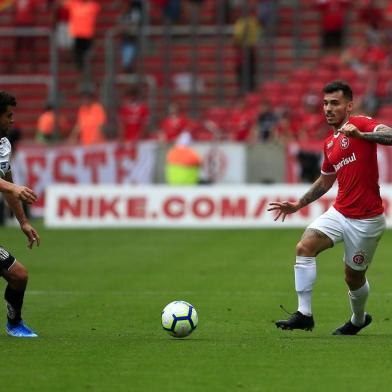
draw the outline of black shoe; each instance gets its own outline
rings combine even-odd
[[[365,321],[363,325],[361,326],[355,326],[350,320],[342,326],[334,331],[331,335],[356,335],[359,331],[367,326],[372,322],[372,318],[371,315],[367,314],[365,316]]]
[[[283,330],[287,330],[300,329],[308,331],[312,330],[314,326],[314,321],[313,316],[307,316],[302,314],[302,313],[298,311],[291,315],[291,317],[287,320],[279,320],[275,323],[277,327],[282,329]]]

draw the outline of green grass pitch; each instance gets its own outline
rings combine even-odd
[[[348,319],[350,312],[343,275],[342,245],[325,252],[318,259],[318,277],[314,294],[314,311],[316,326],[313,332],[277,330],[272,321],[286,316],[279,307],[280,303],[290,310],[296,310],[296,297],[293,286],[294,247],[303,230],[47,230],[37,223],[42,239],[41,247],[32,251],[26,249],[23,234],[17,228],[1,228],[1,243],[28,267],[30,274],[29,288],[25,300],[24,320],[40,334],[39,339],[23,340],[7,337],[3,329],[0,338],[2,363],[0,369],[2,390],[15,392],[148,391],[391,391],[392,377],[392,232],[387,232],[381,242],[372,267],[368,275],[372,290],[367,309],[374,316],[373,324],[356,337],[330,336],[333,330]],[[191,336],[182,340],[172,338],[160,326],[160,312],[166,304],[178,298],[193,303],[199,314],[199,326]]]

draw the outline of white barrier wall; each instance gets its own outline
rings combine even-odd
[[[329,207],[333,202],[337,189],[332,189],[328,194],[294,214],[287,217],[284,223],[274,221],[272,213],[267,211],[269,202],[280,200],[295,200],[302,196],[310,187],[306,185],[279,185],[261,186],[255,185],[178,187],[156,186],[102,185],[91,186],[75,185],[54,185],[47,188],[44,221],[48,227],[126,227],[177,228],[181,227],[198,228],[241,228],[264,227],[304,227]],[[388,226],[392,227],[392,218],[389,208],[392,197],[392,186],[383,186],[382,191]]]
[[[52,184],[125,184],[129,186],[154,183],[154,174],[157,169],[164,171],[165,163],[165,158],[160,162],[156,162],[159,145],[154,141],[146,141],[135,144],[129,143],[106,143],[90,146],[34,146],[22,147],[17,150],[12,165],[15,182],[32,188],[38,194],[38,201],[32,206],[31,211],[34,216],[42,216],[45,205],[45,189]],[[244,183],[246,179],[246,147],[240,143],[224,143],[217,145],[210,143],[195,143],[194,148],[199,151],[203,159],[202,177],[218,183]]]

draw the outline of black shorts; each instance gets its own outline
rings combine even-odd
[[[12,265],[15,261],[15,257],[13,256],[5,249],[0,245],[0,272],[4,270],[8,270]]]

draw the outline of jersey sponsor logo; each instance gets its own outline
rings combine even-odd
[[[327,149],[333,148],[332,147],[334,143],[332,139],[327,145]]]
[[[347,157],[344,157],[338,164],[334,165],[333,166],[336,172],[344,166],[345,166],[355,161],[356,161],[356,157],[354,151],[351,156]]]
[[[365,257],[363,253],[364,252],[359,252],[353,256],[353,261],[356,265],[360,265],[364,263],[365,261]]]
[[[342,149],[347,149],[349,146],[349,139],[347,137],[343,137],[340,141],[340,145]]]

